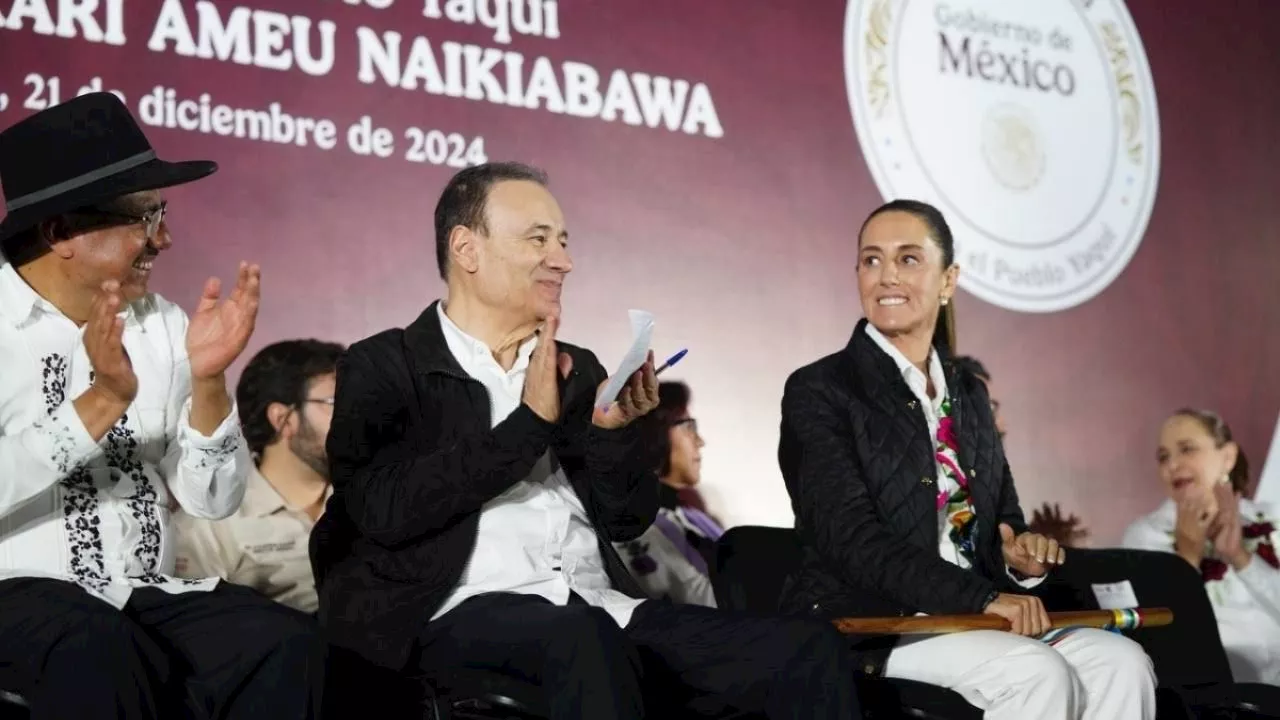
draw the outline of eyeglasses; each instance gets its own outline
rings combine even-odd
[[[149,242],[153,240],[158,236],[161,226],[164,222],[167,210],[167,203],[162,202],[158,207],[143,214],[134,219],[143,224],[147,241]]]
[[[167,211],[167,202],[163,202],[157,207],[139,215],[108,210],[94,209],[91,212],[107,217],[111,217],[128,220],[130,224],[143,224],[147,243],[157,238],[161,227],[164,222]]]
[[[696,419],[692,418],[683,418],[673,423],[672,428],[684,426],[687,427],[696,435],[698,434],[698,427]]]

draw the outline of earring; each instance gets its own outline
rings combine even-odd
[[[1219,484],[1226,485],[1230,484],[1230,477],[1229,473],[1224,473],[1219,480]]]
[[[941,296],[940,301],[942,306],[946,306],[949,302],[949,298],[946,296]]]

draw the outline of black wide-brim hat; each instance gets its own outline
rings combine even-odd
[[[60,214],[133,193],[176,186],[208,176],[217,170],[216,163],[208,161],[168,162],[158,159],[147,138],[124,104],[112,93],[103,92],[83,95],[29,117],[0,132],[0,189],[5,199],[6,214],[0,224],[0,242]]]

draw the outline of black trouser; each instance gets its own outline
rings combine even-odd
[[[151,587],[134,590],[123,612],[70,583],[51,579],[24,578],[0,581],[0,688],[21,694],[29,703],[33,720],[94,719],[253,718],[276,720],[312,717],[323,654],[314,620],[244,587],[221,583],[212,591],[173,594]]]
[[[422,669],[427,673],[455,666],[505,673],[540,685],[548,702],[551,720],[628,720],[664,716],[668,707],[700,707],[708,700],[743,711],[763,713],[772,720],[848,720],[861,717],[853,684],[853,667],[846,641],[831,625],[807,618],[757,617],[702,607],[648,601],[639,606],[624,631],[605,611],[577,600],[564,607],[555,605],[538,596],[496,593],[471,598],[425,627],[421,650]]]

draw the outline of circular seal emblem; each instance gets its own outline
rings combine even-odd
[[[954,233],[962,287],[985,301],[1017,312],[1055,312],[1079,305],[1102,291],[1122,272],[1142,239],[1154,203],[1159,171],[1159,129],[1155,92],[1143,46],[1123,0],[848,0],[844,38],[845,74],[856,133],[876,185],[885,198],[912,198],[930,202],[945,213]]]

